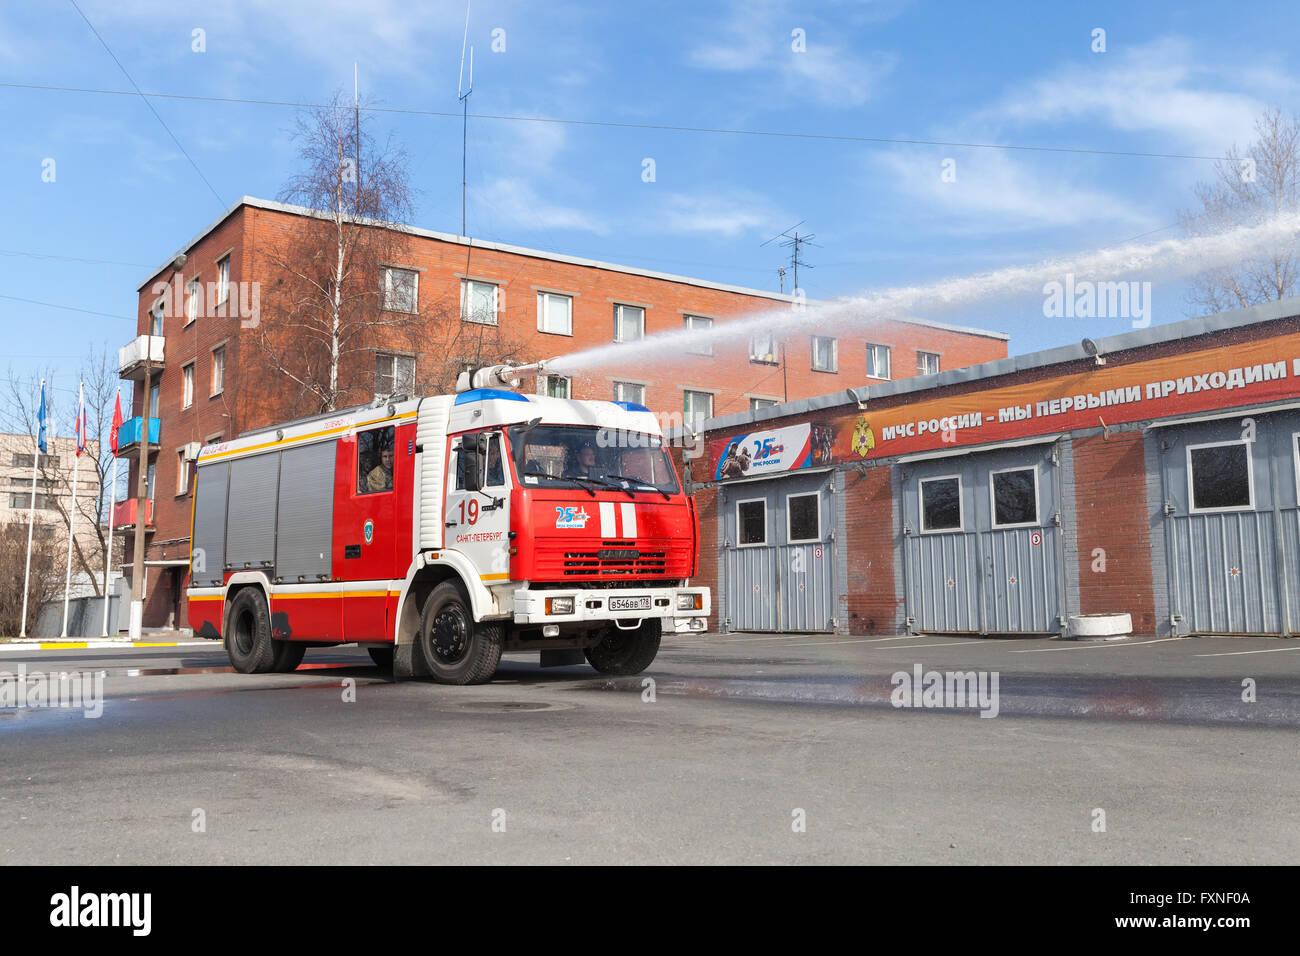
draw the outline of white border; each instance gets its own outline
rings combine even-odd
[[[823,539],[821,534],[822,530],[821,495],[820,491],[809,492],[787,493],[786,498],[787,526],[787,544],[821,543]],[[817,501],[817,537],[806,539],[793,539],[791,530],[792,512],[790,505],[791,499],[797,497],[815,497]]]
[[[1028,465],[1013,466],[989,471],[990,517],[991,527],[995,530],[1001,530],[1019,528],[1034,528],[1041,527],[1042,513],[1038,469],[1038,463]],[[996,475],[1026,470],[1032,470],[1034,477],[1034,494],[1035,516],[1032,521],[1009,524],[998,523],[996,512],[996,500],[994,490],[994,479]]]
[[[735,502],[736,508],[737,534],[737,548],[745,548],[764,547],[769,545],[768,512],[768,500],[765,496],[756,498],[739,499]],[[741,542],[742,533],[741,529],[740,506],[746,503],[751,503],[756,501],[762,503],[764,508],[764,540],[760,542],[753,542],[746,544]]]
[[[1188,511],[1195,514],[1210,513],[1244,512],[1256,510],[1254,487],[1252,442],[1238,439],[1226,441],[1204,443],[1186,446]],[[1197,508],[1195,504],[1192,463],[1191,454],[1193,450],[1205,448],[1230,446],[1237,445],[1245,446],[1246,452],[1249,503],[1244,506],[1205,508]]]
[[[918,479],[918,498],[919,518],[918,522],[920,534],[933,534],[956,533],[964,532],[966,512],[964,506],[964,491],[962,478],[961,474],[947,474],[930,476]],[[959,525],[955,527],[929,529],[925,527],[925,516],[923,490],[924,483],[932,481],[947,480],[956,479],[958,487]]]

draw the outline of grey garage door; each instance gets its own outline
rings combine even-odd
[[[1062,628],[1063,545],[1059,523],[1060,480],[1056,444],[1051,443],[901,464],[905,593],[909,629],[920,632],[993,633],[1057,633]]]
[[[1170,613],[1176,634],[1292,634],[1300,615],[1295,574],[1300,565],[1300,513],[1297,508],[1297,457],[1300,453],[1300,414],[1283,412],[1154,429],[1149,436],[1160,458],[1162,500],[1158,513],[1157,540],[1163,538]]]
[[[723,517],[723,615],[729,629],[748,631],[833,631],[835,624],[835,535],[834,494],[830,491],[833,475],[822,473],[725,486],[719,491]]]

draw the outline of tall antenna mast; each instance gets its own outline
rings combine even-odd
[[[778,244],[791,250],[792,289],[797,293],[799,289],[798,270],[801,265],[807,268],[814,268],[802,259],[802,246],[809,245],[820,248],[820,244],[810,241],[815,238],[815,234],[809,234],[799,235],[798,228],[806,221],[802,221],[760,244],[760,248],[780,239],[785,240]],[[785,270],[778,270],[783,279]]]
[[[473,74],[473,48],[469,48],[469,78],[468,87],[464,87],[465,71],[465,59],[470,11],[470,2],[467,0],[466,17],[462,47],[462,53],[458,83],[458,98],[463,107],[462,181],[462,224],[461,235],[465,236],[467,232],[466,219],[467,171],[467,129],[468,99],[472,92]]]
[[[356,170],[356,193],[357,207],[356,212],[359,216],[363,212],[360,208],[361,186],[361,141],[359,127],[359,89],[357,61],[354,61],[354,108],[355,130]]]

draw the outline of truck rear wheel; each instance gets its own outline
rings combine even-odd
[[[601,673],[620,676],[634,675],[643,672],[654,660],[661,644],[662,622],[657,618],[643,620],[640,626],[633,630],[623,630],[613,626],[608,629],[602,642],[586,650],[585,655],[591,666]]]
[[[306,647],[299,643],[284,641],[274,641],[274,657],[271,671],[279,673],[286,673],[295,671],[303,659]]]
[[[271,670],[275,664],[276,644],[272,638],[269,608],[261,590],[254,586],[241,589],[232,601],[228,614],[226,632],[224,641],[231,664],[239,673],[259,673]]]
[[[502,652],[503,632],[501,625],[495,622],[475,622],[468,599],[458,584],[448,581],[436,586],[423,607],[418,644],[433,679],[440,683],[461,685],[485,683],[494,675]]]

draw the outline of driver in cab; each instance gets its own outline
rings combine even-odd
[[[595,447],[590,441],[584,441],[579,447],[572,462],[564,472],[563,477],[568,478],[599,479],[602,475],[601,469],[597,467]]]

